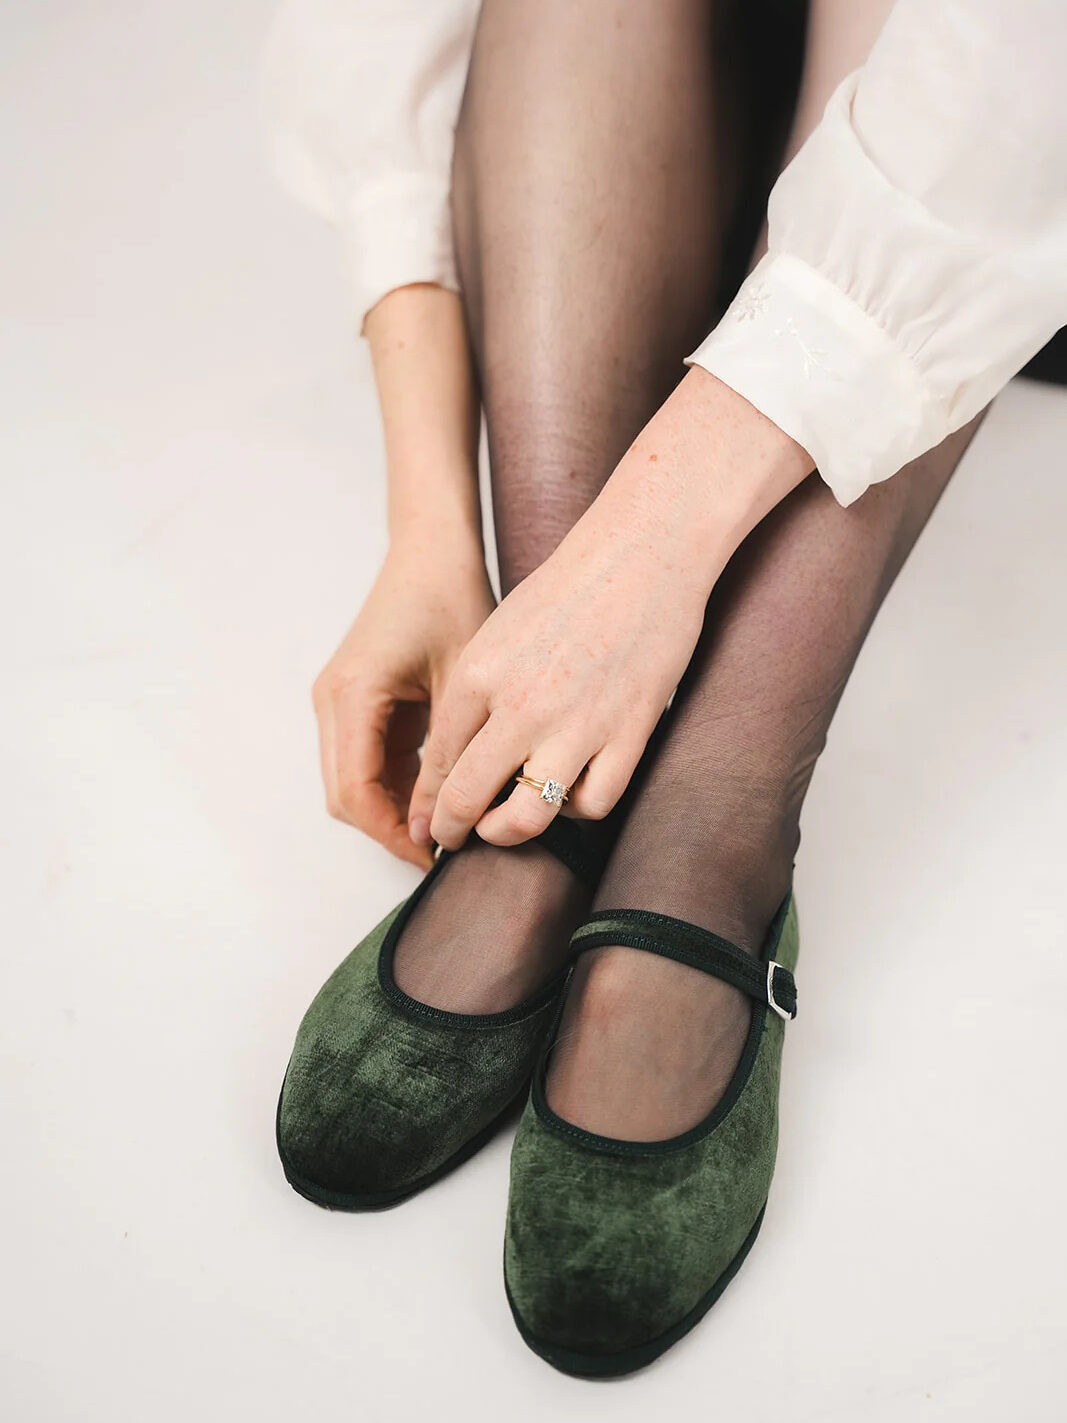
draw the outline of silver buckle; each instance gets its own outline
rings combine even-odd
[[[774,989],[774,974],[776,970],[781,969],[785,971],[784,966],[776,961],[768,961],[766,984],[766,993],[768,1005],[783,1021],[791,1021],[796,1015],[795,1010],[789,1013],[776,999]]]

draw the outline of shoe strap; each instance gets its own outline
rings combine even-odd
[[[579,879],[591,892],[595,892],[606,861],[606,845],[603,854],[600,848],[590,843],[591,838],[584,833],[580,823],[569,817],[557,815],[536,838],[536,843],[540,843]]]
[[[610,837],[605,834],[590,835],[583,828],[582,823],[572,818],[557,814],[543,831],[533,838],[532,843],[540,844],[581,881],[591,893],[596,891],[611,845]],[[497,793],[491,804],[496,807],[506,801],[514,787],[509,783]],[[438,848],[435,858],[439,860],[447,858],[456,853]]]
[[[574,956],[600,946],[619,945],[652,952],[698,969],[735,987],[784,1018],[794,1019],[797,1009],[797,994],[794,976],[790,970],[772,959],[754,957],[724,938],[689,922],[649,911],[629,909],[607,909],[592,914],[574,933],[570,942]],[[775,944],[787,904],[788,898],[768,937],[770,944]]]

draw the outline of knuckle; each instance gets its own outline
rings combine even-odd
[[[592,820],[602,820],[606,818],[613,808],[617,798],[611,795],[602,788],[584,792],[579,799],[579,806],[583,817]]]
[[[455,691],[461,695],[482,695],[488,691],[493,684],[492,668],[484,658],[461,658],[453,670],[449,685],[449,691]]]
[[[428,736],[422,748],[420,769],[423,777],[434,775],[443,780],[452,768],[452,759],[449,754],[447,721],[439,716],[435,716],[431,725]]]
[[[428,822],[432,819],[435,808],[435,799],[417,784],[412,792],[409,800],[406,818],[408,823],[417,819],[424,819]]]
[[[431,836],[434,841],[446,849],[453,850],[459,848],[465,837],[465,832],[462,828],[442,820],[441,811],[437,810],[431,822]]]
[[[356,782],[342,780],[339,785],[337,796],[343,816],[354,823],[358,820],[363,804],[363,797],[360,786]]]
[[[463,822],[473,822],[480,810],[477,800],[470,788],[460,784],[446,783],[439,796],[439,803],[443,802],[443,808],[449,816]]]
[[[343,698],[349,696],[356,685],[352,678],[344,678],[327,672],[320,675],[313,685],[312,695],[313,705],[318,712],[329,708],[336,708]]]
[[[429,742],[424,750],[422,760],[422,770],[424,774],[429,773],[443,780],[447,776],[451,766],[450,759],[439,742]]]
[[[509,813],[508,822],[513,832],[525,838],[530,838],[539,833],[545,828],[545,818],[537,809],[516,807]]]

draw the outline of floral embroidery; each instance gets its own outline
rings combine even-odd
[[[791,337],[797,344],[802,356],[802,371],[804,379],[810,379],[814,370],[833,375],[826,362],[827,352],[824,348],[808,344],[801,333],[792,317],[787,316],[783,325],[774,329],[774,335]],[[731,318],[738,323],[754,321],[766,313],[771,294],[764,282],[747,285],[738,296],[731,310]]]
[[[803,356],[803,375],[805,379],[809,379],[813,368],[826,372],[828,368],[825,360],[827,353],[825,349],[815,346],[810,346],[805,342],[792,317],[787,317],[784,326],[775,329],[775,336],[789,335],[798,343]]]
[[[769,293],[764,285],[756,284],[746,288],[744,292],[739,296],[735,309],[735,319],[739,322],[753,320],[758,316],[762,315],[769,297]]]

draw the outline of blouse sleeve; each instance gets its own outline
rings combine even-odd
[[[284,185],[314,212],[337,225],[352,305],[357,321],[389,290],[419,281],[458,289],[452,245],[449,193],[454,129],[465,80],[478,6],[477,0],[283,0],[268,37],[263,62],[263,88],[275,164]]]
[[[898,0],[865,65],[836,90],[819,125],[777,182],[770,198],[768,250],[717,327],[690,358],[740,393],[806,449],[840,502],[846,505],[964,424],[986,404],[1067,319],[1067,122],[1064,111],[1067,4],[1062,0]]]

